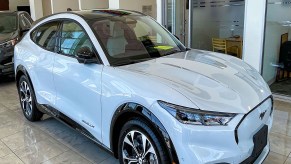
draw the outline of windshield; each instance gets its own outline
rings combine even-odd
[[[92,28],[95,34],[106,53],[107,58],[112,66],[117,66],[130,64],[169,55],[178,52],[185,51],[186,49],[179,41],[176,37],[169,33],[151,18],[147,16],[139,16],[128,15],[124,16],[118,16],[102,18],[90,20],[88,22]]]
[[[13,32],[17,30],[17,15],[15,14],[0,14],[0,34],[3,33],[9,33]]]

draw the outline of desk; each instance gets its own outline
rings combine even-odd
[[[237,49],[233,47],[238,47],[238,56],[236,57],[241,58],[242,58],[243,43],[243,39],[241,38],[226,38],[225,41],[226,39],[226,44],[228,51],[228,52],[232,53],[237,54]]]

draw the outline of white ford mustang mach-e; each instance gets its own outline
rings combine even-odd
[[[25,117],[31,121],[38,121],[46,113],[74,128],[115,155],[123,163],[153,164],[178,163],[192,164],[207,163],[262,163],[269,152],[268,134],[272,125],[273,100],[268,86],[258,72],[241,60],[231,56],[212,52],[188,49],[180,43],[178,39],[149,17],[137,12],[122,10],[92,10],[87,11],[60,13],[39,20],[15,48],[15,70],[21,106]]]

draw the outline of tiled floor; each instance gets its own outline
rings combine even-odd
[[[0,79],[0,164],[41,164],[39,163],[47,164],[60,164],[58,163],[67,164],[115,164],[120,163],[108,153],[104,151],[90,140],[59,122],[54,119],[47,117],[42,121],[34,123],[29,122],[23,117],[21,109],[19,105],[15,82],[11,79]]]
[[[97,164],[112,164],[119,163],[111,155],[101,149],[91,141],[73,130],[60,123],[54,119],[48,117],[41,122],[33,123],[28,122],[23,116],[19,105],[17,92],[13,80],[4,79],[0,79],[0,164],[41,164],[57,164],[61,163],[82,164],[92,163]],[[265,164],[291,164],[291,104],[283,102],[275,101],[275,111],[274,124],[270,135],[271,147],[271,152],[265,162]]]

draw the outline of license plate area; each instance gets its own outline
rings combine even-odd
[[[268,127],[266,124],[264,127],[253,136],[254,148],[252,155],[252,157],[256,158],[260,157],[258,156],[260,155],[267,144],[268,136]]]
[[[268,141],[268,126],[266,125],[264,125],[253,137],[254,148],[251,156],[241,163],[242,164],[249,164],[254,163],[261,154],[263,150],[266,146]]]

